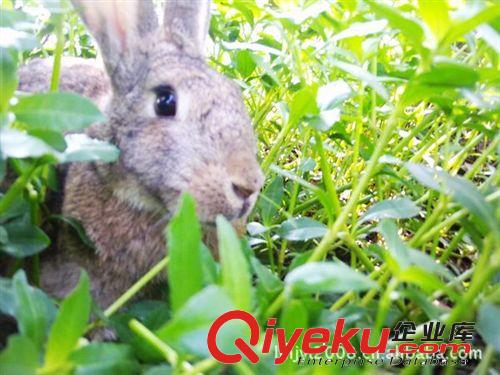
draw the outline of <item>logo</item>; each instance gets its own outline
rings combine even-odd
[[[421,343],[417,343],[410,337],[416,333],[416,326],[414,322],[399,322],[393,332],[388,328],[383,328],[379,334],[372,338],[372,328],[351,328],[345,329],[345,318],[339,318],[332,330],[327,328],[320,327],[307,329],[301,328],[296,328],[291,335],[286,333],[284,328],[276,328],[277,318],[269,318],[264,333],[262,347],[257,351],[257,345],[260,340],[261,328],[256,318],[250,313],[240,310],[233,310],[223,314],[214,321],[209,330],[207,338],[208,348],[211,354],[216,360],[225,364],[234,364],[240,362],[244,356],[254,364],[260,361],[260,354],[269,354],[274,337],[277,346],[275,364],[283,364],[301,339],[300,345],[301,353],[308,355],[321,355],[328,351],[332,354],[336,354],[340,351],[354,355],[358,353],[369,355],[386,353],[421,354],[429,355],[446,353],[449,348],[452,353],[462,352],[469,353],[471,349],[471,344],[462,342],[472,340],[474,323],[464,322],[453,324],[448,339],[454,343],[445,343],[442,337],[445,331],[445,324],[434,321],[428,322],[424,327],[424,337],[420,338]],[[227,322],[237,320],[244,322],[250,330],[250,336],[247,343],[241,336],[235,340],[234,344],[240,353],[232,354],[225,353],[217,346],[217,334]],[[351,341],[356,337],[359,342],[359,353]],[[392,333],[392,343],[397,345],[388,349],[391,333]],[[459,339],[462,343],[455,343]]]

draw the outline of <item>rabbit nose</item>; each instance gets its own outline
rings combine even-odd
[[[256,190],[250,187],[245,186],[233,182],[232,184],[232,188],[234,192],[240,199],[245,200],[249,198]]]

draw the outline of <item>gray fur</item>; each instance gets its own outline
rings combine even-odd
[[[195,54],[173,42],[151,17],[149,2],[141,0],[136,19],[129,28],[116,30],[123,21],[118,14],[101,13],[89,9],[97,3],[78,0],[78,5],[85,21],[99,44],[108,74],[82,60],[75,60],[68,66],[63,64],[61,90],[81,93],[93,99],[107,114],[107,124],[91,126],[87,131],[88,135],[117,144],[121,151],[119,162],[111,164],[91,163],[70,165],[64,188],[63,214],[79,219],[98,251],[94,254],[84,248],[65,232],[56,250],[42,262],[42,287],[57,297],[63,297],[75,284],[79,267],[84,266],[90,274],[93,295],[104,309],[165,255],[164,226],[176,209],[181,192],[188,192],[196,198],[199,218],[210,229],[217,215],[221,214],[241,225],[264,180],[256,158],[256,145],[251,124],[237,86],[211,69]],[[21,69],[21,90],[39,91],[47,89],[50,63],[38,60]],[[176,118],[159,118],[154,112],[155,89],[159,85],[170,85],[176,89],[180,101]],[[245,205],[234,184],[251,193]],[[208,242],[213,243],[213,229],[206,232]],[[189,30],[199,28],[199,21],[193,22]],[[190,32],[185,35],[186,41],[195,36]],[[114,6],[121,6],[121,2],[113,0]],[[191,43],[199,47],[199,39]],[[177,2],[166,9],[175,9]],[[182,10],[178,15],[189,15]],[[188,26],[190,19],[183,21]]]

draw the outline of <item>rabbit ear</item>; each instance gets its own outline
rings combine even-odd
[[[175,44],[181,48],[198,56],[204,56],[205,39],[208,33],[210,18],[210,0],[167,0],[165,7],[163,26],[165,30],[167,41]]]
[[[154,6],[150,0],[104,0],[100,1],[90,0],[72,0],[75,7],[81,15],[89,30],[93,35],[99,45],[107,70],[114,88],[118,90],[126,90],[134,86],[140,78],[137,69],[144,64],[146,43],[147,37],[158,28],[158,20],[154,10]]]

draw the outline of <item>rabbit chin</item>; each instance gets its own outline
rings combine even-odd
[[[173,189],[169,193],[161,194],[161,199],[149,194],[140,184],[129,181],[126,185],[119,186],[115,186],[113,193],[120,200],[126,202],[133,208],[140,211],[144,211],[155,212],[164,216],[165,219],[170,219],[177,209],[182,192]],[[240,205],[235,202],[234,207],[227,201],[223,198],[211,202],[207,202],[205,197],[197,197],[194,193],[197,203],[197,215],[202,225],[210,227],[215,225],[216,218],[220,215],[231,221],[245,218],[251,210],[254,204],[254,199],[248,200],[246,204]]]

